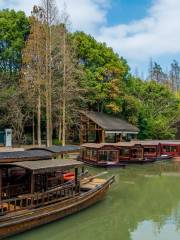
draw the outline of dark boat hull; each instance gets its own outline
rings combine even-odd
[[[159,161],[169,160],[173,158],[173,157],[172,155],[169,155],[165,156],[160,156],[153,158],[146,159],[140,160],[130,160],[122,161],[123,163],[130,164],[144,164],[153,163]]]
[[[6,216],[0,217],[0,239],[1,239],[35,228],[40,226],[57,220],[74,213],[82,210],[90,206],[103,199],[106,195],[107,191],[114,180],[114,177],[112,177],[99,187],[86,193],[85,193],[62,202],[56,203],[48,206],[35,209],[27,210],[21,213],[20,212],[10,216]]]
[[[80,159],[78,159],[88,165],[100,168],[122,168],[126,167],[127,164],[123,162],[121,163],[100,163],[92,161],[84,160],[83,161]]]
[[[107,163],[102,163],[98,162],[100,163],[93,161],[84,160],[78,159],[81,161],[82,161],[87,164],[91,166],[107,168],[112,168],[125,167],[129,164],[144,164],[153,163],[157,161],[161,161],[168,160],[172,159],[173,157],[172,155],[168,155],[166,156],[161,156],[153,158],[144,159],[124,160],[120,160],[120,162],[118,163],[112,163],[114,162],[110,163],[111,162]]]
[[[152,163],[156,161],[155,159],[145,159],[147,160],[143,159],[145,160],[130,160],[122,161],[122,163],[124,163],[128,165],[129,164],[145,164]]]

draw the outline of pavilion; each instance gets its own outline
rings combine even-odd
[[[89,111],[85,111],[81,112],[80,134],[80,142],[81,144],[91,142],[97,143],[112,142],[127,141],[132,139],[136,139],[139,131],[139,129],[126,121],[120,118],[109,115],[104,113]]]

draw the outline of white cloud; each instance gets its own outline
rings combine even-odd
[[[73,25],[73,29],[79,30],[83,30],[89,33],[93,33],[96,32],[100,25],[105,24],[106,22],[106,15],[108,8],[108,4],[109,0],[66,0],[67,12],[69,13],[71,21]],[[60,10],[61,9],[62,9],[64,1],[65,0],[57,0],[57,4]]]
[[[179,25],[180,21],[180,0],[148,0],[153,2],[151,8],[149,9],[148,16],[138,21],[133,21],[128,24],[120,24],[113,26],[107,26],[107,15],[111,2],[116,0],[56,0],[59,10],[63,8],[64,1],[66,3],[68,12],[70,16],[73,25],[73,29],[78,30],[82,30],[95,36],[97,40],[105,42],[121,55],[128,59],[132,66],[139,65],[143,65],[150,57],[157,58],[165,56],[166,57],[180,53],[180,29]],[[29,15],[34,4],[38,5],[41,0],[0,0],[0,8],[13,8],[16,10],[23,10]]]
[[[153,4],[149,11],[149,15],[143,19],[126,24],[121,24],[111,27],[101,27],[100,33],[97,37],[98,40],[106,42],[118,52],[122,55],[127,58],[131,61],[142,61],[146,60],[150,57],[157,57],[169,54],[169,55],[174,54],[180,53],[180,29],[179,25],[180,21],[180,0],[156,0]]]
[[[106,16],[110,1],[111,0],[56,0],[57,5],[60,12],[63,8],[65,2],[67,6],[67,10],[73,25],[73,29],[79,30],[83,30],[89,33],[94,33],[98,30],[99,26],[106,23]],[[42,1],[40,0],[0,0],[0,9],[3,8],[8,8],[18,10],[22,10],[26,12],[29,16],[33,6],[33,5],[37,5]]]
[[[22,10],[26,12],[26,14],[30,15],[33,5],[37,5],[38,1],[36,0],[0,0],[0,9],[6,8],[18,10]]]

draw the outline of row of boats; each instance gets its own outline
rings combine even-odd
[[[178,158],[180,155],[180,141],[173,140],[175,141],[158,140],[154,141],[150,141],[133,141],[129,142],[107,143],[98,143],[100,144],[92,143],[87,143],[82,146],[80,160],[88,164],[101,167],[123,167],[129,164],[138,164],[149,163],[157,161],[170,159],[174,158]]]
[[[8,237],[62,218],[88,207],[104,198],[110,186],[115,180],[114,175],[107,179],[101,177],[102,173],[92,177],[85,169],[85,163],[100,167],[124,166],[129,163],[141,163],[152,162],[158,160],[168,159],[180,156],[180,142],[176,141],[133,141],[122,143],[108,143],[96,144],[92,143],[84,144],[82,148],[73,146],[29,149],[25,151],[9,152],[0,153],[0,239]],[[81,152],[79,156],[80,161],[74,160],[66,160],[62,158],[63,154],[68,154],[75,152]]]

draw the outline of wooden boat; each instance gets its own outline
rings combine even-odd
[[[91,143],[83,144],[81,153],[80,160],[86,163],[94,166],[103,167],[120,167],[124,166],[128,164],[142,164],[171,159],[174,155],[170,152],[165,152],[163,150],[167,143],[163,142],[163,144],[157,141],[134,141],[130,142],[108,143],[99,143],[101,144]]]
[[[16,151],[4,152],[0,152],[0,163],[8,163],[17,162],[26,161],[31,160],[29,161],[45,160],[52,159],[52,153],[46,151],[42,149],[43,150],[39,150],[21,151]]]
[[[76,157],[79,156],[81,148],[80,146],[74,145],[65,145],[67,146],[53,145],[55,146],[47,147],[38,147],[28,148],[27,151],[33,151],[31,150],[38,151],[45,151],[49,153],[51,153],[53,158],[63,157],[63,155],[67,155],[70,157],[68,157],[69,159],[72,155],[72,159],[78,158]]]
[[[140,144],[145,148],[146,148],[144,152],[147,154],[151,155],[151,153],[149,150],[149,148],[154,148],[153,153],[154,151],[154,156],[160,159],[171,157],[175,157],[180,156],[180,141],[176,140],[146,140],[142,141],[132,141],[133,144]]]
[[[84,173],[84,167],[81,162],[69,160],[46,160],[44,161],[31,161],[3,164],[0,165],[0,220],[0,239],[14,235],[62,218],[68,215],[72,214],[90,206],[98,201],[102,200],[105,196],[110,186],[114,181],[114,176],[113,176],[106,180],[102,179],[97,176],[92,177],[88,176]],[[29,181],[20,182],[24,189],[19,188],[12,182],[15,170],[19,171],[20,167],[26,171],[21,175]],[[74,179],[70,181],[64,181],[63,174],[73,169],[74,173]],[[80,175],[78,172],[78,168],[82,168]],[[9,175],[7,179],[7,171]]]

